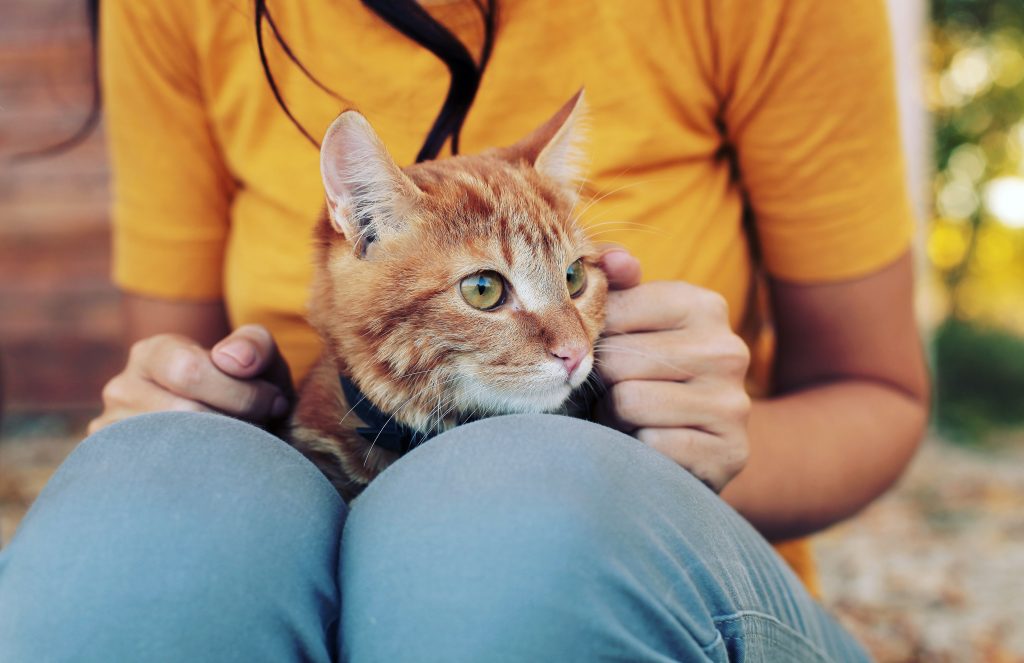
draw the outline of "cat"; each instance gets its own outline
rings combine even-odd
[[[321,170],[328,204],[315,230],[316,260],[309,319],[323,341],[323,353],[303,384],[289,426],[289,441],[319,467],[346,500],[355,497],[372,479],[408,449],[462,422],[499,414],[565,411],[594,368],[594,344],[603,330],[607,280],[598,265],[599,253],[573,215],[582,182],[581,159],[583,97],[582,90],[541,126],[514,145],[399,168],[365,118],[355,110],[342,113],[328,129],[321,150]]]

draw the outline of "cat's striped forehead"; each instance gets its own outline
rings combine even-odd
[[[538,268],[574,260],[584,248],[585,237],[572,218],[573,202],[561,191],[539,175],[534,169],[482,155],[455,159],[410,168],[407,172],[425,195],[418,210],[419,226],[443,246],[447,245],[454,251],[469,247],[497,254],[506,265],[524,267],[533,262]]]

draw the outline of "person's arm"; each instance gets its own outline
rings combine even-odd
[[[916,449],[928,419],[929,386],[920,340],[913,316],[911,259],[906,254],[893,264],[861,279],[821,285],[796,285],[774,280],[772,287],[778,345],[775,373],[778,397],[754,401],[749,418],[749,459],[746,467],[725,489],[722,495],[770,539],[790,538],[819,530],[861,509],[896,480]]]
[[[715,5],[715,38],[720,57],[715,80],[723,95],[722,117],[727,141],[734,147],[740,179],[749,204],[756,243],[769,284],[777,342],[774,398],[753,403],[748,426],[750,456],[747,467],[723,494],[768,536],[783,538],[818,530],[861,508],[893,482],[913,453],[927,420],[928,384],[913,312],[911,261],[907,255],[914,229],[902,157],[886,3],[881,0],[852,0],[843,4],[798,0],[782,3],[730,0]]]
[[[144,339],[160,334],[175,334],[190,338],[204,347],[211,347],[229,333],[229,325],[223,301],[180,301],[142,296],[126,292],[122,297],[122,309],[124,324],[124,339],[126,347]]]

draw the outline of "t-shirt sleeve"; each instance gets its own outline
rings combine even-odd
[[[126,291],[163,298],[199,300],[221,298],[224,251],[228,231],[233,182],[221,158],[202,103],[197,61],[184,8],[190,3],[149,0],[105,0],[101,5],[101,74],[106,111],[113,184],[113,278]]]
[[[758,243],[768,273],[778,278],[798,282],[825,282],[863,276],[893,261],[908,248],[914,231],[901,148],[888,19],[883,0],[851,0],[847,3],[817,0],[720,0],[714,4],[713,25],[717,53],[716,86],[722,97],[724,131],[736,154],[740,180],[753,213]]]

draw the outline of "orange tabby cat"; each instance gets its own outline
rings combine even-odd
[[[351,498],[402,453],[434,434],[474,418],[505,413],[563,411],[572,393],[586,381],[593,367],[593,345],[603,328],[607,281],[596,264],[597,252],[572,216],[580,184],[579,159],[581,92],[527,138],[510,147],[398,168],[364,117],[353,111],[344,112],[328,130],[321,151],[321,168],[327,196],[326,212],[316,231],[317,260],[310,319],[324,341],[324,353],[304,384],[291,422],[290,441],[317,464],[346,499]]]

